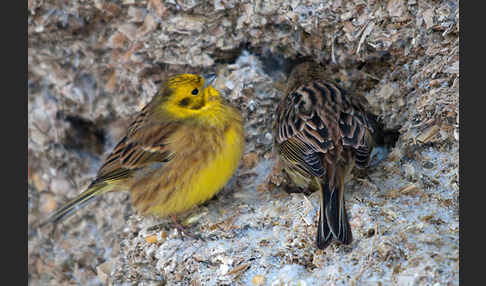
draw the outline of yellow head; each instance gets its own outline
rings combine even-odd
[[[221,102],[220,94],[215,88],[207,84],[205,86],[204,78],[198,75],[192,74],[180,74],[168,79],[166,88],[162,94],[164,98],[163,104],[164,110],[173,116],[181,119],[195,116],[208,111],[211,107],[218,106]]]

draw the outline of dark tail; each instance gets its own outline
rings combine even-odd
[[[85,206],[89,202],[98,195],[105,192],[108,185],[106,182],[101,184],[96,184],[91,186],[85,191],[80,194],[74,199],[69,202],[60,208],[50,215],[47,219],[40,223],[39,227],[43,226],[50,223],[57,223],[71,216],[78,210]]]
[[[317,247],[320,249],[325,249],[334,239],[344,244],[350,244],[352,241],[352,234],[345,208],[345,204],[343,194],[344,188],[344,180],[343,176],[337,176],[343,178],[338,178],[332,188],[331,188],[328,180],[320,183],[321,199],[320,213],[317,234]]]

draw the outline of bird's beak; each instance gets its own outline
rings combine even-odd
[[[216,78],[216,74],[210,73],[212,74],[208,74],[203,76],[204,78],[204,88],[206,88],[212,84]]]

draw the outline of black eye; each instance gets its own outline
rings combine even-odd
[[[197,95],[199,91],[196,87],[193,91],[192,89],[192,94],[195,95]]]

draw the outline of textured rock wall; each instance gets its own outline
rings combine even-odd
[[[148,0],[92,1],[28,0],[28,132],[29,284],[34,285],[101,285],[105,283],[133,285],[317,285],[326,281],[334,285],[365,285],[377,283],[403,285],[458,285],[459,261],[458,195],[459,51],[459,3],[455,1],[392,0],[388,1],[202,1]],[[108,194],[51,232],[34,228],[35,223],[82,190],[95,174],[102,158],[118,140],[135,112],[148,102],[167,75],[182,72],[216,72],[218,76],[215,85],[246,116],[247,146],[242,166],[230,184],[216,198],[190,213],[191,230],[207,239],[194,241],[166,225],[153,227],[167,221],[135,216],[129,204],[128,194]],[[389,127],[401,127],[401,137],[386,159],[370,169],[366,177],[358,176],[347,185],[346,199],[355,241],[350,247],[332,246],[322,252],[314,247],[318,195],[286,194],[278,184],[267,184],[266,178],[273,166],[270,128],[276,103],[282,95],[274,85],[283,79],[287,60],[309,57],[324,64],[332,77],[339,80],[345,89],[363,94]]]

